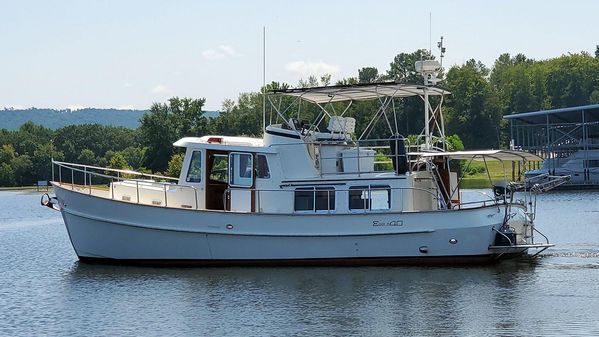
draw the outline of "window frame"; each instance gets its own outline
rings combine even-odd
[[[249,188],[253,187],[254,183],[254,157],[252,153],[246,152],[230,152],[228,158],[228,182],[229,186],[234,187]],[[235,161],[233,157],[237,155],[241,160],[241,156],[248,156],[249,158],[250,168],[249,172],[251,177],[246,177],[242,176],[236,172],[235,167]],[[244,180],[249,179],[250,184],[245,184],[235,183],[235,178],[240,178]],[[242,168],[241,163],[238,169]]]
[[[388,185],[370,185],[358,185],[349,187],[348,196],[348,208],[350,212],[382,212],[391,211],[392,199],[391,187]],[[372,194],[373,191],[377,192],[380,191],[387,191],[387,208],[372,208],[373,201]],[[361,197],[363,208],[352,208],[352,191],[360,191],[360,196],[363,196],[366,191],[367,195],[367,199]]]
[[[208,183],[212,184],[217,183],[228,184],[229,180],[229,158],[228,154],[220,153],[211,153],[212,160],[210,170],[207,174]],[[213,179],[213,175],[215,175],[215,169],[216,163],[222,160],[226,160],[226,165],[224,169],[224,175],[223,180]]]
[[[203,155],[201,150],[193,150],[190,159],[188,167],[185,178],[185,182],[187,183],[198,184],[202,183],[203,179],[202,175],[203,173],[203,166],[202,168],[203,162]],[[190,174],[192,170],[192,167],[197,168],[197,166],[193,166],[196,154],[200,155],[199,156],[199,181],[195,181],[190,180]]]
[[[599,168],[599,160],[597,159],[587,159],[585,164],[587,169],[592,169]]]
[[[294,212],[299,213],[328,213],[336,211],[336,194],[337,192],[334,186],[306,186],[302,187],[296,187],[294,190]],[[297,209],[296,203],[297,197],[297,192],[309,193],[311,195],[312,207],[308,209]],[[327,208],[318,208],[318,202],[319,194],[327,193],[324,199],[324,204],[327,205]]]
[[[259,179],[271,179],[270,169],[268,160],[268,156],[265,154],[257,154],[256,157],[255,168],[256,166],[256,178]],[[267,175],[263,176],[260,175],[260,158],[263,158]]]

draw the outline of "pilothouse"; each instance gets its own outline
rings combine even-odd
[[[424,84],[406,85],[392,82],[279,90],[268,93],[271,114],[262,139],[213,135],[180,139],[173,145],[186,149],[180,176],[172,178],[54,161],[53,174],[56,197],[43,199],[43,203],[61,212],[75,251],[82,261],[118,263],[178,263],[207,265],[268,264],[369,264],[489,262],[503,258],[537,254],[553,245],[534,225],[536,194],[563,183],[567,177],[544,177],[539,182],[505,183],[496,187],[493,195],[481,195],[481,200],[465,202],[461,197],[458,172],[452,170],[451,160],[540,161],[536,155],[524,152],[501,150],[450,152],[446,147],[442,105],[448,91],[434,86],[440,66],[434,61],[419,61],[415,67],[423,77]],[[399,133],[397,99],[419,96],[424,103],[424,126],[415,143],[411,143]],[[365,126],[358,126],[356,118],[348,113],[353,104],[360,101],[377,102],[376,111],[358,111],[369,116]],[[382,124],[389,128],[387,137],[371,138],[374,128]],[[307,111],[312,120],[304,120]]]

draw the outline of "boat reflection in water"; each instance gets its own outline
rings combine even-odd
[[[172,317],[172,313],[164,313],[162,303],[169,298],[177,298],[176,310],[181,319],[173,319],[171,327],[181,331],[210,331],[225,334],[235,333],[235,329],[242,331],[264,332],[274,329],[282,335],[296,334],[300,331],[321,332],[328,335],[364,335],[374,331],[378,335],[431,335],[453,333],[493,332],[505,335],[517,335],[534,328],[536,324],[520,311],[530,307],[531,293],[528,289],[538,289],[538,276],[535,262],[507,261],[499,265],[471,268],[420,267],[304,268],[272,268],[244,267],[195,269],[191,268],[162,268],[101,266],[78,263],[68,275],[67,285],[75,295],[79,289],[97,286],[99,297],[105,299],[95,304],[95,313],[101,321],[102,315],[127,308],[117,295],[126,293],[146,302],[145,317]],[[111,303],[109,298],[114,298],[117,303]]]

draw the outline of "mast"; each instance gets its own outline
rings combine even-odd
[[[431,149],[432,146],[430,128],[430,118],[429,114],[430,110],[430,106],[428,90],[428,86],[427,83],[428,81],[425,77],[424,98],[425,120],[425,149],[427,150]]]
[[[263,136],[266,132],[266,87],[265,72],[266,74],[265,66],[266,62],[265,51],[265,26],[263,26],[263,74],[262,93],[263,99],[262,103],[263,105],[262,109],[263,115]]]
[[[436,84],[439,80],[437,76],[440,70],[440,63],[434,60],[422,60],[415,63],[416,71],[422,75],[424,83],[423,93],[425,122],[424,133],[425,143],[423,144],[425,150],[430,150],[432,147],[432,133],[430,129],[430,120],[431,122],[430,113],[431,111],[429,99],[429,87]]]

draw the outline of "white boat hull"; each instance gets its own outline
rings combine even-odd
[[[208,264],[251,264],[340,263],[345,262],[366,264],[417,261],[432,262],[441,261],[456,262],[491,260],[498,255],[488,248],[494,244],[497,229],[501,228],[505,206],[492,206],[463,210],[419,212],[338,214],[289,215],[190,210],[150,206],[101,198],[54,186],[59,206],[75,252],[82,261],[174,263],[174,262]],[[525,253],[526,249],[507,252]]]

